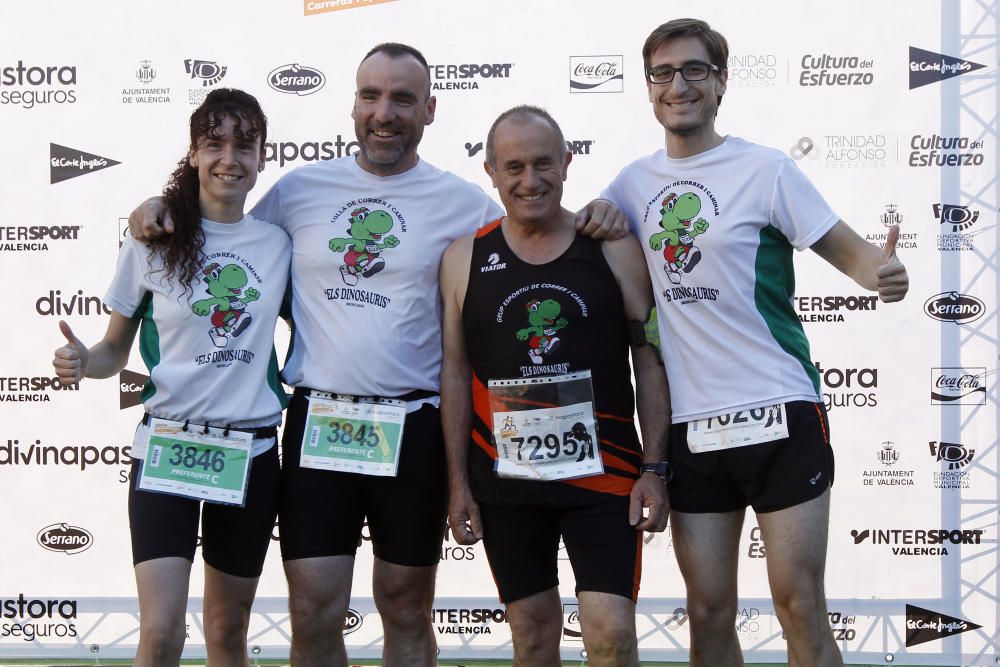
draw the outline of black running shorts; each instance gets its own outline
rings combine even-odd
[[[830,444],[828,419],[823,404],[802,401],[785,403],[789,437],[774,441],[711,452],[691,453],[687,444],[687,423],[675,424],[671,427],[669,442],[669,460],[675,471],[669,489],[672,510],[691,513],[718,513],[740,510],[750,506],[758,513],[772,512],[797,505],[822,495],[834,482],[834,455]]]

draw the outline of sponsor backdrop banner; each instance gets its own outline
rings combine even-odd
[[[0,485],[5,503],[0,571],[0,658],[123,658],[135,651],[138,623],[125,505],[131,436],[142,411],[138,396],[146,375],[137,349],[118,378],[65,387],[51,377],[50,356],[61,340],[56,321],[66,319],[84,342],[100,339],[110,310],[103,302],[130,210],[145,197],[157,194],[186,147],[186,119],[213,86],[239,86],[258,96],[271,121],[266,166],[250,204],[285,172],[308,163],[356,153],[351,109],[356,64],[372,45],[391,40],[417,45],[429,59],[438,112],[421,145],[422,158],[491,189],[482,167],[486,131],[496,114],[520,102],[545,106],[561,124],[573,154],[564,202],[574,210],[599,193],[627,162],[662,147],[664,137],[649,108],[639,49],[653,26],[697,12],[730,40],[729,85],[718,121],[719,130],[776,147],[789,154],[862,238],[882,244],[892,223],[901,225],[898,253],[910,270],[911,290],[904,304],[884,305],[810,252],[798,253],[796,308],[807,331],[828,407],[837,460],[826,583],[831,626],[848,662],[915,664],[994,664],[1000,612],[996,393],[997,335],[997,4],[990,2],[775,2],[763,7],[715,0],[691,5],[655,1],[609,4],[600,0],[489,3],[454,0],[247,0],[236,11],[192,2],[140,2],[4,3],[0,10],[0,102],[5,152],[0,167],[5,199],[0,216],[0,301],[7,325],[0,330]],[[510,657],[509,630],[480,546],[442,545],[434,623],[443,657]],[[669,533],[645,537],[638,624],[643,658],[684,660],[689,644],[683,587]],[[785,642],[767,592],[767,547],[751,514],[743,527],[737,631],[750,662],[784,661]],[[290,627],[277,542],[269,553],[250,630],[252,656],[287,657]],[[371,598],[372,557],[366,534],[357,561],[347,639],[353,657],[378,656],[383,631]],[[579,657],[583,648],[572,573],[561,551],[565,658]],[[201,616],[202,565],[192,575],[186,657],[204,656]],[[695,358],[702,342],[683,341]]]

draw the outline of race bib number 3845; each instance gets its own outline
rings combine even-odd
[[[406,412],[406,402],[389,399],[366,401],[354,401],[310,396],[308,414],[303,438],[300,465],[305,467],[380,476],[396,476]]]

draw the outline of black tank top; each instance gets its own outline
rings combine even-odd
[[[464,332],[473,373],[473,423],[469,462],[470,484],[474,497],[481,502],[513,506],[533,505],[572,506],[630,493],[641,462],[641,450],[633,419],[634,404],[629,361],[628,331],[620,288],[605,258],[599,242],[579,235],[560,257],[543,265],[532,265],[518,259],[505,240],[498,220],[480,230],[474,241],[468,286],[462,313]],[[488,380],[564,374],[591,370],[597,420],[599,447],[605,472],[601,475],[562,481],[533,481],[501,479],[495,473],[496,450],[487,387]]]

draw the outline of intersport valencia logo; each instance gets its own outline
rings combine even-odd
[[[910,46],[909,51],[909,89],[913,89],[969,73],[985,67],[985,65],[954,57]]]

